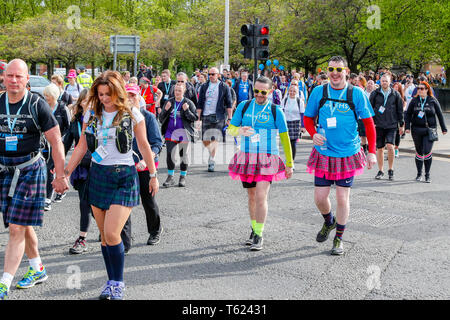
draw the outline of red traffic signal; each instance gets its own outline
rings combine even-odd
[[[269,33],[269,27],[267,26],[265,26],[260,29],[260,34],[263,35],[268,35]]]

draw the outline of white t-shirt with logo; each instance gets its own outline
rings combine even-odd
[[[98,163],[93,157],[92,160],[93,162],[101,165],[123,165],[134,166],[133,152],[132,148],[128,153],[120,153],[116,146],[116,127],[110,127],[112,122],[118,111],[112,112],[107,112],[103,109],[103,122],[101,127],[100,124],[100,120],[98,123],[97,130],[98,146],[103,145],[103,146],[107,153],[106,157],[104,157],[102,161]],[[134,126],[144,120],[144,117],[138,108],[132,107],[132,114],[134,118],[133,122],[133,126]],[[91,111],[85,113],[84,118],[84,123],[88,123],[91,115]],[[103,139],[104,135],[108,138]],[[134,129],[133,131],[133,139],[134,137]]]
[[[216,110],[219,97],[219,82],[215,83],[210,82],[208,89],[207,87],[205,105],[203,112],[204,117],[205,116],[207,115],[216,114]]]

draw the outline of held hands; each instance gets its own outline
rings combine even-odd
[[[60,177],[56,177],[54,181],[52,182],[52,186],[56,193],[62,194],[63,193],[69,189],[69,185],[66,177],[64,176]]]
[[[245,127],[240,127],[239,130],[239,134],[244,136],[248,137],[252,136],[255,132],[253,128],[249,126],[243,126]]]
[[[318,133],[316,133],[315,135],[314,133],[313,140],[313,144],[318,146],[322,146],[327,139]]]
[[[377,162],[376,155],[372,153],[369,153],[367,157],[367,161],[368,167],[369,170],[373,168],[376,164]]]

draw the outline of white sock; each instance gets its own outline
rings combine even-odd
[[[4,274],[3,272],[2,280],[1,278],[0,283],[2,283],[6,285],[8,289],[8,291],[11,286],[12,281],[14,277],[14,276],[10,274],[5,272]]]
[[[35,271],[40,272],[43,265],[42,266],[41,258],[39,257],[31,259],[29,261],[30,266],[35,270]]]

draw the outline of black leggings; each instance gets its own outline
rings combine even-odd
[[[52,158],[50,154],[49,162],[48,160],[47,167],[47,175],[46,194],[46,198],[51,199],[52,199],[53,192],[53,188],[52,183],[54,180],[54,176],[50,171],[54,169],[54,163]]]
[[[428,136],[428,128],[414,127],[411,130],[411,132],[415,147],[416,151],[416,158],[415,160],[418,173],[420,175],[424,164],[425,166],[425,174],[429,174],[432,162],[432,150],[434,142],[433,141],[429,141]]]
[[[292,153],[293,160],[295,160],[296,154],[296,145],[297,141],[296,139],[294,140],[290,140],[291,145]]]
[[[80,183],[78,187],[78,191],[80,203],[79,202],[80,214],[80,231],[83,232],[88,232],[89,227],[90,223],[90,217],[92,214],[91,207],[89,203],[88,199],[85,195],[85,192],[88,192],[88,182],[87,180],[83,182],[85,183]]]
[[[175,156],[175,150],[174,150],[177,146],[178,144],[179,148],[179,155],[181,160],[180,169],[182,171],[187,171],[188,167],[188,149],[189,143],[178,143],[171,141],[166,141],[167,153],[167,164],[168,170],[175,170],[175,164],[174,160]]]

